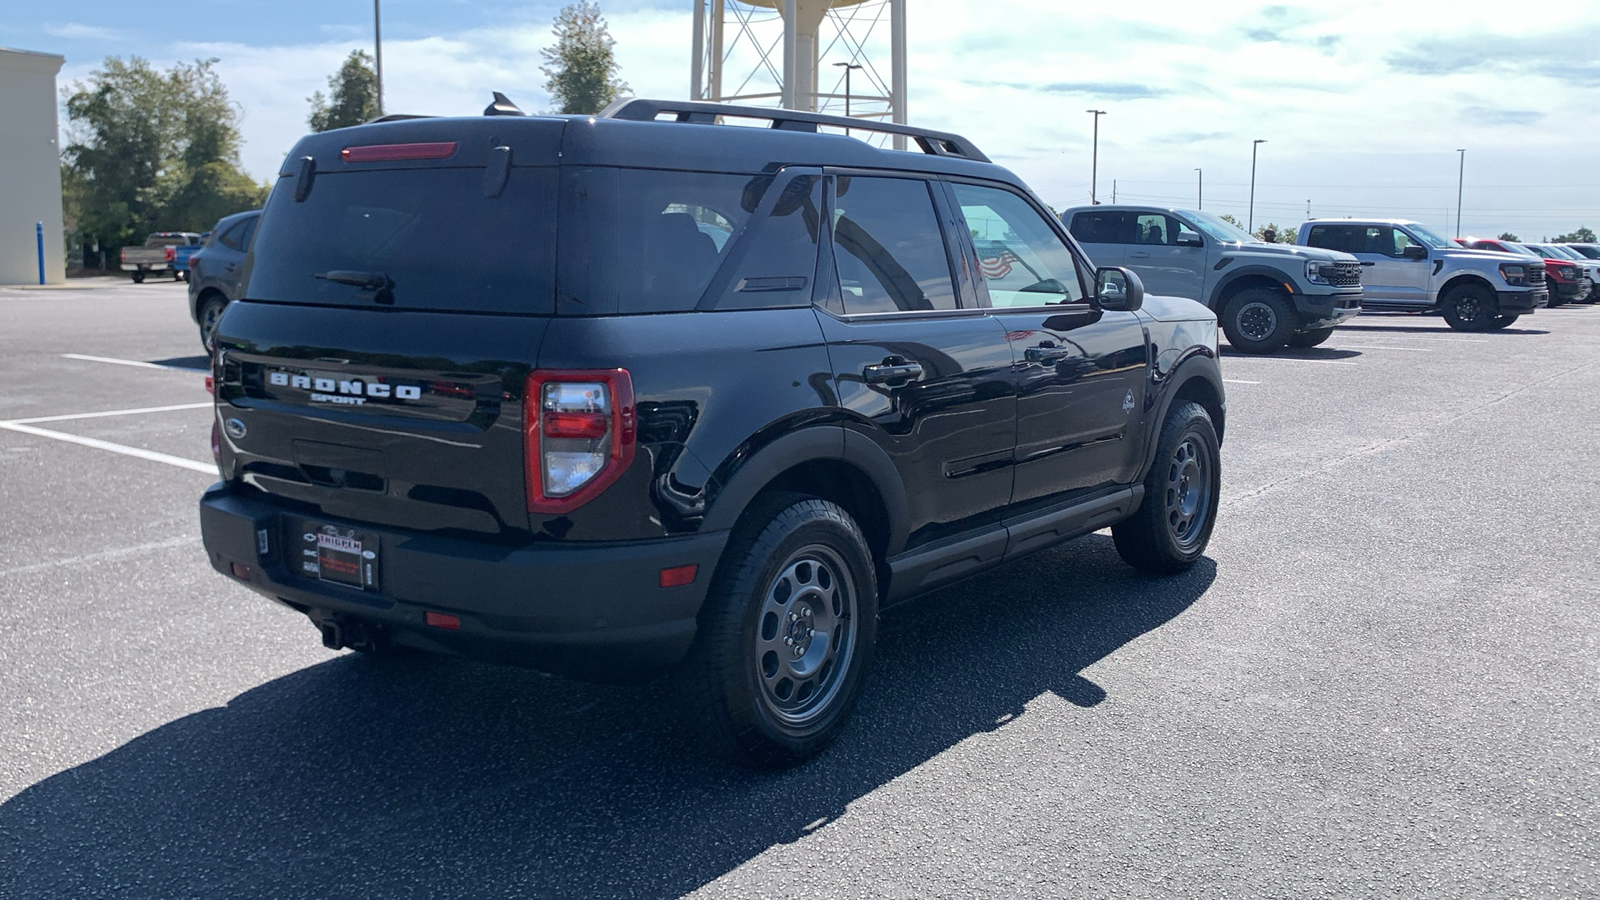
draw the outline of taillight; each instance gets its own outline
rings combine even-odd
[[[126,248],[122,248],[124,249],[119,250],[119,262],[126,262]]]
[[[165,250],[165,260],[170,263],[175,261],[176,255],[175,247],[167,247]]]
[[[631,463],[636,447],[634,401],[630,374],[624,369],[589,371],[534,371],[527,380],[524,402],[528,507],[531,512],[558,514],[568,512],[591,500],[614,482]]]

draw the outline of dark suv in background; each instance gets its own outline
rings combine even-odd
[[[280,171],[246,265],[248,287],[216,329],[214,450],[222,478],[200,501],[204,544],[217,570],[311,618],[327,646],[376,652],[415,647],[614,681],[687,665],[714,732],[744,760],[782,766],[819,750],[843,727],[872,654],[879,609],[1009,560],[1108,525],[1124,559],[1147,572],[1179,572],[1204,552],[1216,516],[1225,410],[1212,313],[1191,301],[1145,297],[1137,277],[1115,267],[1095,271],[1059,224],[1017,178],[958,135],[780,110],[627,100],[596,117],[523,117],[502,100],[479,118],[398,118],[304,137]],[[820,128],[884,131],[909,140],[915,153],[882,149]],[[718,124],[724,115],[756,120],[769,128]]]
[[[212,349],[212,336],[226,306],[240,296],[244,261],[261,215],[261,210],[252,210],[225,217],[219,220],[204,244],[189,260],[190,273],[188,290],[191,315],[198,326],[202,342],[208,352]]]

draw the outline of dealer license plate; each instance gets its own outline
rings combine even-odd
[[[327,524],[302,522],[300,559],[303,573],[321,580],[365,590],[378,590],[379,552],[379,542],[376,535]]]

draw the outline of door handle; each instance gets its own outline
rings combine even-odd
[[[905,360],[904,358],[891,356],[885,359],[883,363],[865,366],[862,372],[865,382],[869,384],[889,384],[919,379],[923,376],[923,368],[920,363]]]
[[[1134,251],[1129,253],[1130,258],[1149,258],[1149,253],[1144,251]]]
[[[1026,348],[1024,352],[1024,359],[1029,362],[1042,363],[1052,363],[1057,362],[1071,355],[1071,349],[1062,347],[1054,347],[1038,346]]]

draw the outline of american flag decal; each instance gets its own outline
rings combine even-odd
[[[1021,260],[1008,250],[1002,250],[996,257],[980,258],[980,269],[983,275],[987,278],[995,279],[1002,278],[1009,274],[1013,263]]]

